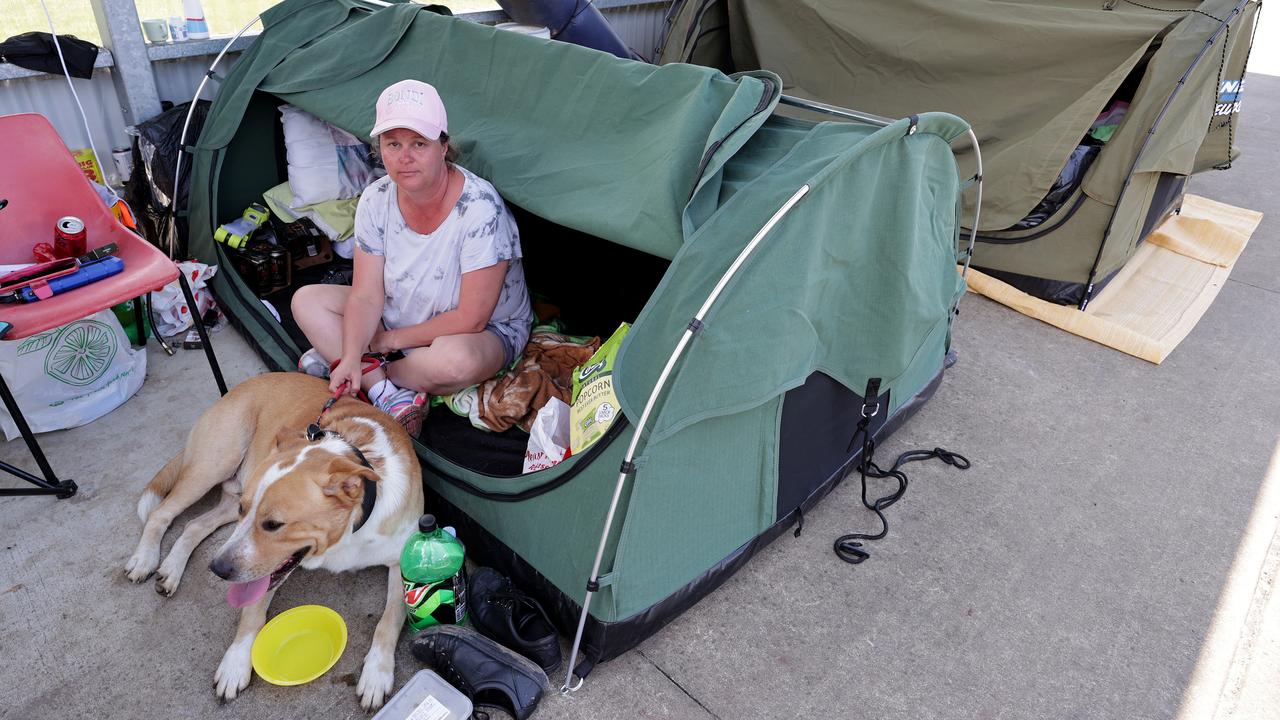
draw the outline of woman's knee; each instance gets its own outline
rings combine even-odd
[[[317,293],[320,286],[313,284],[308,284],[297,287],[292,299],[292,305],[297,308],[300,303],[309,302],[310,297]]]
[[[314,284],[302,286],[295,291],[290,304],[295,321],[302,323],[335,315],[340,318],[345,307],[347,289],[343,286]]]
[[[294,317],[300,319],[309,315],[311,310],[316,306],[315,298],[317,285],[304,285],[296,290],[290,302],[291,310]]]

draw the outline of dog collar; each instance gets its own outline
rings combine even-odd
[[[361,465],[371,470],[373,469],[371,465],[361,450],[336,431],[322,429],[314,423],[307,427],[307,436],[309,441],[315,442],[326,436],[335,437],[344,442],[354,453]],[[377,483],[371,481],[367,478],[362,478],[363,484],[362,517],[353,527],[352,533],[358,532],[364,525],[371,515],[377,499]]]

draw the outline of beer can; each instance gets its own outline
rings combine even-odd
[[[72,258],[84,255],[87,251],[87,235],[85,226],[82,220],[74,216],[65,216],[58,220],[55,227],[54,240],[54,246],[55,254],[61,258]]]
[[[236,252],[232,256],[233,264],[241,276],[257,295],[262,296],[271,292],[272,286],[270,259],[255,248]]]
[[[286,287],[290,281],[290,254],[283,248],[276,246],[271,246],[267,251],[270,261],[272,283],[273,287],[278,288]]]

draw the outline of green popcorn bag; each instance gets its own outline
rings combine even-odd
[[[572,380],[573,384],[572,403],[570,415],[570,451],[575,454],[583,452],[601,437],[607,431],[621,411],[613,383],[613,371],[618,350],[630,327],[629,323],[623,323],[592,356],[587,364],[575,368]]]

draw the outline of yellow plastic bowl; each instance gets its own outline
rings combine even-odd
[[[268,622],[259,633],[252,647],[251,655],[253,668],[262,679],[275,685],[288,686],[305,684],[321,676],[335,664],[344,651],[347,639],[347,628],[341,616],[332,609],[317,605],[303,605],[285,611]]]

